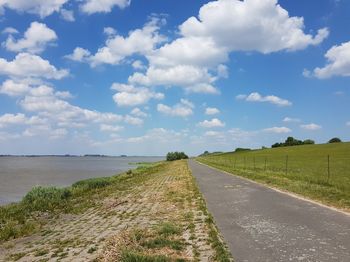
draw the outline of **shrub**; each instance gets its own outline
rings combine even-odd
[[[331,139],[327,142],[330,143],[338,143],[342,142],[341,139],[340,139],[336,137]]]
[[[109,177],[103,177],[99,178],[95,178],[83,180],[77,182],[72,185],[73,188],[81,188],[87,190],[95,189],[105,187],[111,184],[112,182],[111,178]]]
[[[304,140],[303,143],[305,145],[311,144],[315,144],[315,141],[310,139],[306,139],[308,140]]]
[[[188,159],[188,156],[183,152],[169,152],[166,157],[166,159],[167,161],[171,161],[183,159]]]
[[[35,187],[23,197],[22,203],[29,207],[33,211],[51,211],[64,204],[71,195],[71,191],[67,188],[47,187],[39,186]]]
[[[252,149],[246,148],[236,148],[234,152],[241,152],[245,151],[249,151]]]

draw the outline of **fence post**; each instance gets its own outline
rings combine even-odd
[[[327,159],[328,164],[327,167],[328,165],[327,171],[328,169],[327,183],[329,183],[330,175],[330,157],[328,154]]]
[[[267,157],[265,157],[265,165],[264,169],[266,172],[267,166]]]
[[[287,176],[288,174],[288,154],[286,157],[286,170],[285,171]]]

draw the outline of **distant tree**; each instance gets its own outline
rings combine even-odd
[[[262,149],[263,150],[268,148],[266,146],[262,146],[261,150]]]
[[[183,152],[170,152],[168,153],[167,154],[166,159],[167,161],[171,161],[183,159],[188,159],[188,156]]]
[[[202,154],[204,155],[208,155],[209,153],[209,151],[206,151]]]
[[[310,139],[307,139],[303,141],[303,144],[306,145],[315,144],[315,141]]]
[[[284,146],[290,146],[301,145],[304,143],[300,140],[298,140],[292,137],[288,137],[285,141]]]
[[[236,148],[235,151],[236,152],[249,151],[252,149],[246,148]]]
[[[340,138],[335,137],[335,138],[330,139],[328,143],[338,143],[342,142]]]
[[[284,146],[283,143],[276,143],[271,146],[272,148],[276,148]]]

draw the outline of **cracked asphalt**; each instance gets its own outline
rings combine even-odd
[[[189,165],[200,189],[206,201],[209,211],[213,215],[217,225],[236,262],[245,261],[323,261],[339,261],[350,262],[350,215],[304,200],[274,190],[262,185],[217,170],[201,164],[191,159]]]

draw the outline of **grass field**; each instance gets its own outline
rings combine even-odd
[[[223,170],[263,183],[282,189],[305,196],[323,203],[347,210],[350,210],[350,142],[346,143],[340,143],[316,145],[309,145],[257,150],[210,155],[197,158],[198,161]],[[328,163],[328,155],[329,157],[329,166]]]
[[[196,261],[230,261],[230,256],[218,233],[212,218],[206,208],[205,203],[197,187],[186,161],[176,161],[171,163],[165,162],[144,166],[114,177],[90,179],[78,182],[67,188],[63,189],[53,188],[35,188],[25,196],[22,202],[6,206],[0,208],[0,261],[72,261],[77,258],[81,261],[143,261],[147,262]]]

